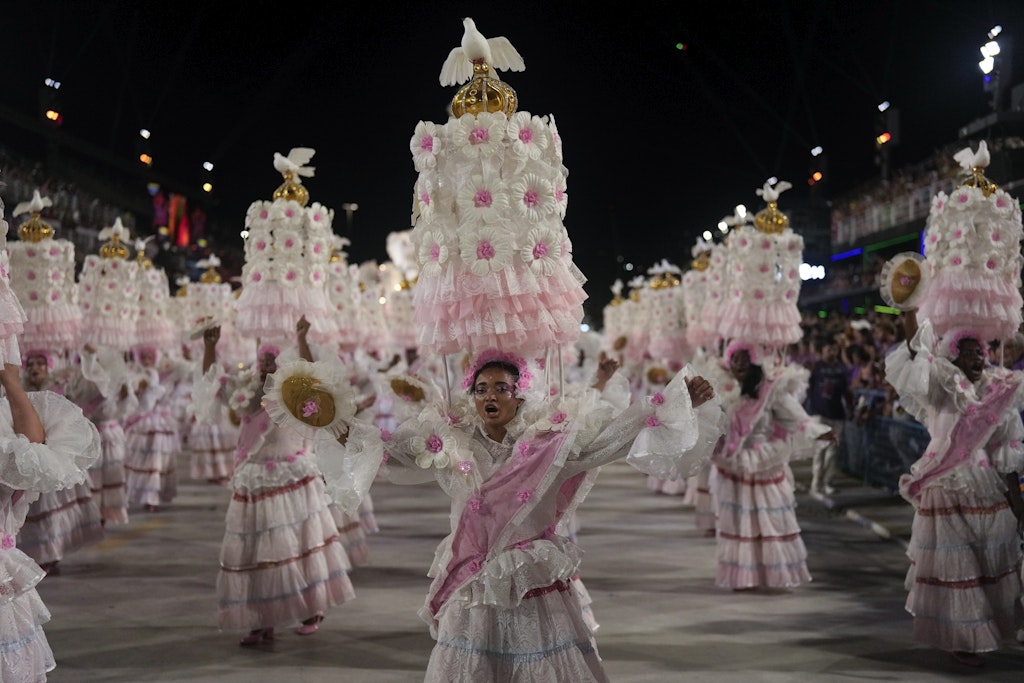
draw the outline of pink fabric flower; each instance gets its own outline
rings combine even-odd
[[[8,550],[16,546],[16,542],[15,537],[11,535],[4,535],[2,542],[3,549]]]
[[[660,425],[660,421],[656,415],[650,415],[645,421],[647,427],[653,428]]]
[[[660,405],[664,404],[665,399],[664,395],[660,392],[656,392],[651,398],[651,403],[655,405]]]
[[[458,463],[457,467],[459,471],[463,474],[469,474],[473,469],[473,463],[467,460],[463,460]]]
[[[561,411],[560,411],[551,416],[551,424],[561,424],[567,419],[567,414]]]
[[[391,440],[392,436],[391,432],[387,429],[382,427],[380,429],[380,433],[382,441],[387,442]]]
[[[435,454],[439,452],[444,448],[443,440],[435,434],[431,434],[426,441],[426,447],[428,451]]]
[[[474,496],[468,500],[467,505],[472,511],[476,512],[480,510],[482,506],[482,498],[478,496]]]
[[[520,490],[517,494],[517,498],[521,503],[525,503],[530,500],[532,496],[532,492],[528,490]]]
[[[309,417],[318,413],[319,412],[319,408],[315,401],[309,400],[303,404],[302,411],[303,417]]]

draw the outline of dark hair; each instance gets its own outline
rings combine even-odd
[[[470,391],[472,391],[472,387],[476,385],[477,379],[482,372],[488,369],[495,368],[506,372],[513,377],[513,383],[518,383],[520,376],[519,368],[514,364],[508,361],[500,360],[492,360],[485,363],[475,371]]]
[[[758,398],[758,389],[763,379],[764,375],[763,368],[759,365],[751,364],[747,373],[741,385],[741,395],[753,398]]]

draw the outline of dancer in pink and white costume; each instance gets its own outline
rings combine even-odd
[[[126,497],[129,508],[139,507],[154,513],[177,496],[177,459],[181,451],[180,423],[174,419],[169,398],[175,383],[176,371],[168,366],[158,367],[160,352],[153,347],[143,346],[133,350],[135,361],[130,371],[133,376],[133,386],[138,399],[138,410],[125,418],[126,452],[125,464],[126,480]]]
[[[624,457],[646,473],[666,474],[673,466],[685,471],[720,436],[720,428],[701,421],[698,411],[714,392],[705,380],[678,375],[663,392],[620,411],[595,389],[551,394],[547,383],[533,380],[523,358],[547,357],[561,346],[573,346],[580,335],[584,278],[572,262],[570,241],[561,221],[567,202],[560,138],[552,120],[516,110],[519,98],[491,69],[524,69],[521,58],[506,38],[485,39],[466,18],[463,47],[452,50],[442,70],[442,86],[474,81],[452,99],[453,116],[443,125],[420,122],[410,143],[417,171],[414,241],[419,245],[420,277],[413,290],[421,353],[474,355],[462,385],[466,392],[456,397],[447,381],[443,397],[423,389],[419,417],[402,422],[385,445],[388,456],[385,474],[396,483],[435,480],[451,498],[451,533],[439,546],[429,574],[434,580],[421,613],[436,641],[425,680],[602,681],[608,680],[572,580],[579,573],[580,551],[558,528],[586,495],[600,466]],[[465,94],[487,92],[482,100]]]
[[[267,377],[277,370],[278,349],[265,344],[260,350],[257,373],[238,380],[228,402],[242,422],[222,545],[217,583],[219,627],[249,631],[239,643],[248,647],[273,638],[277,626],[296,624],[299,635],[315,634],[329,609],[356,597],[349,576],[351,566],[342,545],[316,454],[317,443],[295,430],[277,425],[265,409],[264,388]],[[223,390],[215,357],[220,328],[212,327],[205,332],[203,369],[207,372],[193,390],[201,416],[208,413],[201,407],[211,404]],[[312,357],[305,338],[309,327],[303,316],[297,326],[298,356],[309,361]]]
[[[56,574],[60,572],[59,564],[65,556],[81,548],[99,541],[105,536],[100,509],[91,491],[90,482],[86,480],[66,489],[43,493],[31,504],[18,538],[18,547],[31,557],[49,574]],[[43,351],[31,350],[24,354],[26,370],[23,383],[28,392],[48,391],[60,395],[65,395],[65,388],[53,379],[50,374],[51,355]]]
[[[968,147],[954,156],[968,175],[949,197],[942,191],[934,198],[925,237],[926,258],[907,267],[897,256],[883,270],[882,293],[886,301],[903,309],[906,340],[886,357],[886,378],[898,392],[901,405],[927,427],[931,439],[922,456],[900,480],[900,494],[914,506],[915,513],[907,555],[911,561],[904,584],[908,592],[905,608],[913,617],[913,636],[918,643],[951,653],[956,662],[973,667],[983,666],[982,653],[996,651],[1023,625],[1020,533],[1024,514],[1018,475],[1024,470],[1024,384],[1019,373],[988,363],[988,341],[1012,337],[1021,322],[1021,240],[1024,235],[1019,202],[983,176],[990,159],[984,141],[976,152]]]
[[[726,437],[713,456],[718,484],[715,494],[718,504],[717,527],[716,586],[738,590],[757,588],[791,588],[810,581],[806,552],[796,515],[796,504],[789,461],[802,457],[811,457],[817,440],[833,438],[830,429],[806,414],[798,398],[806,385],[806,371],[798,366],[782,366],[765,370],[755,349],[742,343],[734,343],[726,350],[726,360],[734,379],[739,385],[739,398],[731,407]]]
[[[110,348],[97,349],[87,343],[79,358],[79,366],[66,387],[67,397],[81,407],[84,415],[99,429],[102,455],[89,470],[92,494],[99,504],[100,513],[105,525],[122,525],[128,522],[128,505],[126,495],[126,475],[125,471],[126,439],[122,421],[127,416],[137,412],[138,400],[132,388],[132,380],[122,354]]]

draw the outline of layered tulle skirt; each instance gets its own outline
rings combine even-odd
[[[985,652],[999,649],[1002,640],[1013,638],[1021,624],[1021,554],[1015,519],[1003,497],[979,496],[963,490],[953,491],[938,486],[924,488],[913,522],[911,542],[907,552],[911,565],[906,577],[907,596],[906,610],[914,616],[913,635],[916,642],[947,651]]]

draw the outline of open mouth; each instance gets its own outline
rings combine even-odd
[[[484,409],[485,412],[490,415],[496,415],[499,411],[498,407],[493,404],[488,404]]]

